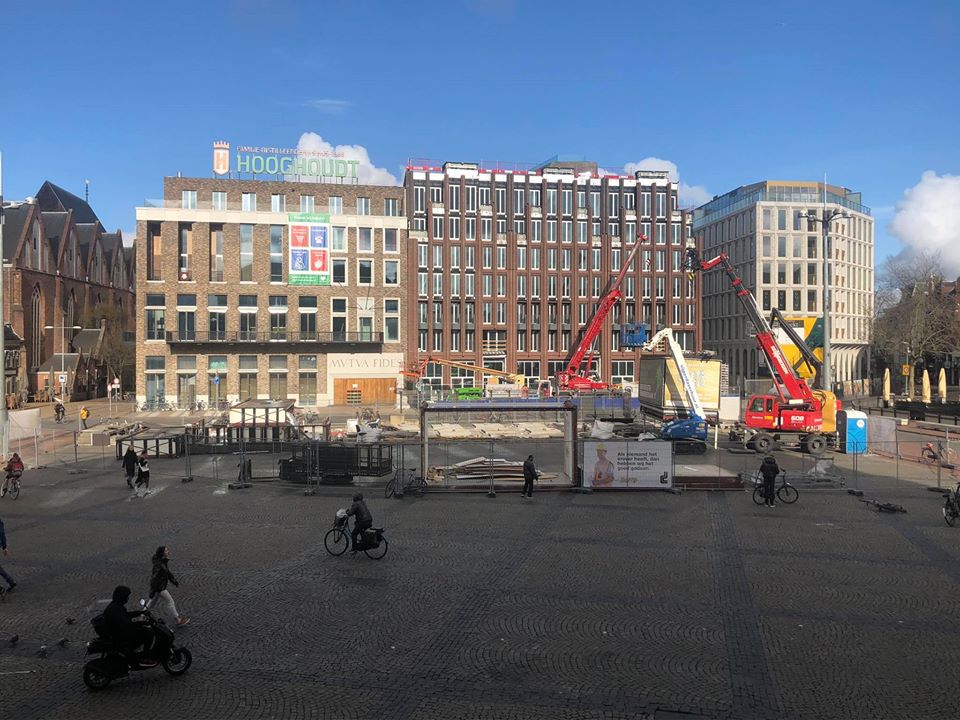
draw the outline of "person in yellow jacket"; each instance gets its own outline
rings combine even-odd
[[[87,421],[90,415],[89,409],[85,406],[83,406],[80,411],[80,418],[82,423],[83,429],[87,429]]]

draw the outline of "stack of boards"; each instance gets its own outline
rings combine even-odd
[[[474,483],[478,484],[489,483],[492,477],[495,482],[512,481],[523,483],[523,462],[495,458],[477,457],[449,466],[439,466],[430,468],[428,480],[432,482],[439,482]],[[557,479],[557,473],[542,472],[539,481],[544,482],[550,482]]]

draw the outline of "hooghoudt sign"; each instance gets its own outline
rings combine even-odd
[[[672,446],[670,442],[656,441],[586,441],[584,445],[584,486],[594,488],[671,488],[673,481],[672,466]]]

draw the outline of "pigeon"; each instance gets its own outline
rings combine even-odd
[[[19,640],[20,640],[19,635],[14,635],[8,639],[11,646],[14,646],[18,644]]]
[[[47,651],[48,649],[46,645],[41,645],[38,651],[37,650],[37,655],[41,657],[46,657],[47,655]]]
[[[76,620],[74,618],[70,617],[69,616],[66,620],[66,624],[68,625],[72,625],[75,624]]]
[[[60,639],[57,643],[59,647],[66,647],[69,643],[70,642],[68,638],[64,637]]]

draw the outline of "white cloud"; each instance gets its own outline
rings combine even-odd
[[[345,100],[329,99],[311,99],[304,102],[304,106],[327,114],[340,114],[350,107],[351,103]]]
[[[960,273],[960,176],[945,174],[941,176],[932,171],[925,171],[919,183],[905,191],[903,199],[897,203],[895,215],[889,226],[889,233],[901,241],[908,251],[922,251],[929,254],[938,252],[943,266],[943,274],[947,277],[957,277]]]
[[[302,153],[312,153],[336,155],[346,160],[353,160],[358,162],[357,169],[358,181],[362,184],[389,185],[400,185],[398,179],[386,169],[374,166],[365,147],[358,145],[341,145],[333,146],[316,133],[312,132],[305,132],[301,136],[296,149]]]
[[[648,157],[636,162],[627,163],[623,169],[623,174],[632,175],[638,170],[666,170],[671,181],[678,183],[679,203],[680,207],[697,207],[711,200],[713,196],[704,186],[696,185],[689,185],[681,181],[678,167],[672,161],[655,157]]]

